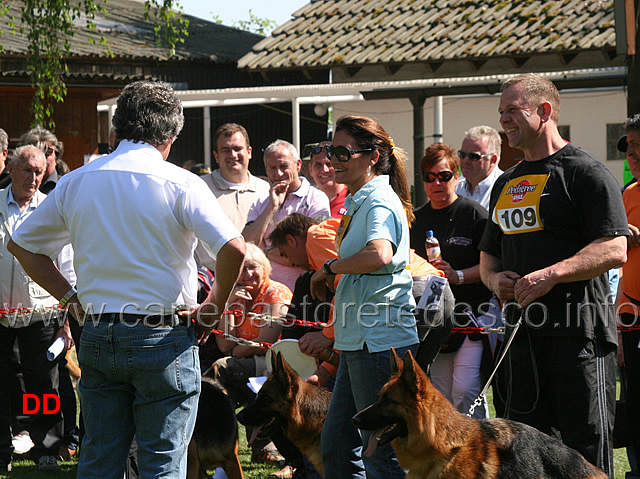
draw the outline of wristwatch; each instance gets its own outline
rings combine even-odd
[[[335,276],[335,274],[331,269],[331,264],[337,261],[337,258],[333,258],[324,263],[323,267],[323,271],[326,276]]]
[[[69,301],[72,297],[73,295],[77,294],[77,290],[73,287],[60,299],[59,304],[61,308],[65,308]]]
[[[463,284],[464,282],[464,274],[462,270],[456,270],[456,272],[458,280],[457,284]]]

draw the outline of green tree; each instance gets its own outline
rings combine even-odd
[[[234,21],[232,25],[234,27],[246,31],[258,34],[263,36],[267,36],[277,27],[277,23],[273,20],[266,18],[259,17],[253,13],[251,9],[249,11],[249,20],[242,20]]]
[[[249,11],[249,20],[234,20],[231,25],[232,27],[264,36],[268,36],[277,26],[276,21],[267,18],[259,17],[253,13],[251,9]],[[212,15],[212,21],[221,24],[223,23],[222,19],[217,15]]]
[[[96,32],[96,27],[94,22],[96,13],[108,14],[107,0],[20,0],[21,8],[20,18],[9,17],[12,34],[26,35],[29,43],[28,50],[28,71],[31,77],[31,83],[35,90],[31,109],[33,116],[33,125],[42,125],[51,129],[55,127],[52,117],[55,103],[64,101],[67,92],[64,76],[69,72],[64,57],[69,53],[74,34],[74,21],[82,16],[86,19],[86,27],[89,32]],[[182,18],[182,9],[176,0],[145,0],[145,17],[154,22],[154,29],[158,43],[167,47],[170,55],[174,55],[176,46],[188,33],[188,21]],[[0,14],[7,15],[9,11],[9,0],[0,0]],[[91,40],[105,45],[109,55],[108,44],[103,36]]]

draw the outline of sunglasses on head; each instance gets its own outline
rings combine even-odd
[[[327,145],[323,147],[326,153],[327,157],[331,159],[334,155],[340,162],[346,162],[350,160],[352,155],[360,153],[371,152],[375,150],[374,148],[369,148],[354,150],[344,146],[340,146],[334,147],[330,145]]]
[[[488,154],[482,155],[478,153],[469,152],[469,153],[462,150],[458,150],[458,156],[461,160],[467,158],[467,157],[472,161],[478,161],[483,158],[485,158],[490,156],[492,156]]]
[[[431,183],[435,182],[436,178],[441,182],[449,182],[453,178],[454,174],[452,171],[444,170],[436,173],[429,171],[423,172],[422,175],[423,181],[427,183]]]

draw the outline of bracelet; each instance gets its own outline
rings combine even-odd
[[[59,303],[61,308],[65,308],[71,298],[76,294],[77,294],[77,290],[73,287],[59,300]]]
[[[465,280],[463,271],[461,270],[456,270],[456,272],[458,280],[457,284],[464,284],[464,280]]]

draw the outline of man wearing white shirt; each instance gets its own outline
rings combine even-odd
[[[277,223],[288,215],[295,212],[314,218],[321,216],[330,216],[330,207],[329,200],[326,194],[311,185],[306,178],[299,176],[302,162],[295,146],[285,140],[276,140],[265,149],[264,160],[266,171],[271,187],[268,197],[252,204],[243,233],[246,240],[266,249],[273,268],[271,278],[288,286],[292,291],[295,287],[295,282],[298,276],[305,271],[300,268],[294,267],[274,249],[270,249],[271,245],[267,238]]]
[[[461,172],[464,178],[460,179],[456,187],[456,194],[477,201],[488,211],[491,189],[495,181],[503,172],[498,166],[500,160],[501,146],[501,137],[496,130],[488,126],[476,126],[467,131],[463,140],[461,148],[458,153],[461,165]]]
[[[244,241],[204,182],[190,172],[165,161],[184,123],[182,106],[173,89],[163,82],[140,81],[123,88],[113,120],[120,143],[114,152],[64,176],[47,199],[18,229],[8,247],[31,277],[84,322],[79,357],[83,375],[79,388],[86,428],[78,470],[78,478],[121,479],[133,436],[138,442],[138,464],[141,477],[185,477],[187,448],[193,431],[200,388],[200,373],[197,340],[204,340],[218,320],[244,259]],[[215,282],[204,304],[196,307],[197,275],[193,254],[197,239],[203,241],[218,258]],[[49,260],[50,253],[71,240],[79,291],[75,291]],[[177,313],[178,306],[184,306],[186,311]]]

